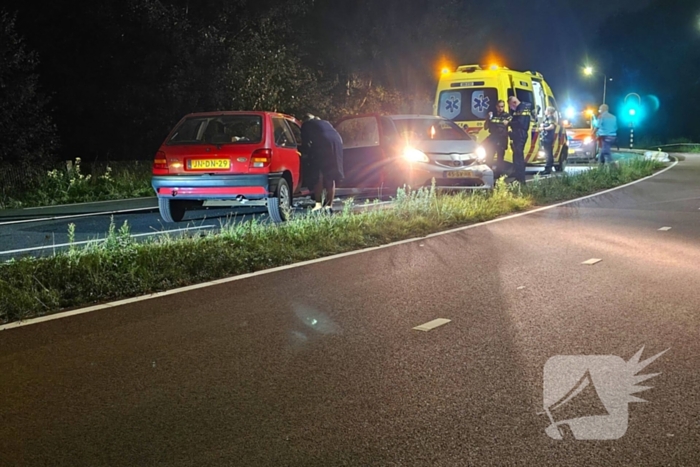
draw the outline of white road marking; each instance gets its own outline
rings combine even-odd
[[[667,227],[663,227],[657,230],[661,231],[667,231],[672,229],[672,227],[669,227],[665,226]]]
[[[58,216],[42,218],[18,220],[12,221],[0,222],[0,225],[8,225],[26,223],[38,222],[56,220],[78,218],[95,216],[113,214],[117,214],[153,210],[157,210],[157,207],[150,207],[148,208],[138,208],[122,210],[99,212]]]
[[[588,265],[592,265],[597,264],[597,263],[602,261],[602,259],[594,258],[592,258],[580,264]]]
[[[47,245],[39,247],[34,247],[12,250],[0,251],[0,255],[19,253],[65,247],[89,244],[90,243],[97,243],[104,242],[107,238],[99,238],[97,239],[67,243]],[[180,229],[136,234],[131,235],[131,237],[138,237],[158,235],[162,234],[180,232],[191,230],[195,230],[218,227],[214,225],[204,225],[206,226],[189,227]]]
[[[191,290],[243,280],[253,277],[270,274],[290,269],[299,268],[319,263],[370,252],[422,240],[426,238],[450,234],[456,232],[484,226],[492,223],[504,221],[559,207],[621,189],[637,184],[668,171],[678,164],[677,160],[668,167],[647,177],[602,192],[524,212],[480,223],[470,225],[422,237],[413,238],[375,247],[352,251],[339,254],[245,274],[166,291],[103,304],[66,312],[61,312],[42,317],[0,325],[0,331],[4,330],[62,318],[75,315],[113,307],[121,305],[184,292]]]
[[[104,200],[102,201],[95,201],[84,203],[73,203],[57,205],[45,206],[34,207],[24,208],[26,210],[35,210],[47,208],[65,207],[70,206],[78,206],[88,204],[101,204],[113,202],[116,200]],[[157,199],[154,197],[142,197],[138,198],[132,198],[128,201],[136,201],[146,199]]]
[[[433,320],[413,328],[415,330],[422,331],[426,332],[451,322],[450,319],[440,318]]]

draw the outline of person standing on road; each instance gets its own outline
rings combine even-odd
[[[512,113],[512,118],[510,122],[511,134],[511,146],[513,153],[513,160],[514,176],[517,181],[523,184],[525,183],[525,169],[524,149],[528,139],[529,135],[531,119],[531,104],[524,102],[520,102],[518,98],[511,95],[508,99],[508,103]]]
[[[487,152],[487,164],[493,168],[494,172],[499,173],[503,162],[508,143],[508,124],[510,120],[510,115],[505,109],[505,101],[499,100],[496,106],[496,113],[489,112],[488,117],[485,122],[484,127],[490,133],[484,142],[484,147]]]
[[[325,208],[332,212],[332,205],[335,194],[335,184],[344,178],[343,165],[343,144],[341,136],[330,123],[311,114],[305,114],[301,130],[302,146],[301,151],[303,156],[308,159],[308,173],[304,175],[309,189],[313,189],[316,203],[314,210]]]
[[[546,163],[544,171],[541,172],[542,175],[546,175],[551,174],[554,162],[553,148],[556,136],[556,132],[558,121],[555,108],[550,106],[546,108],[544,121],[541,127],[542,140],[542,147],[545,153],[546,159]]]
[[[612,163],[613,161],[611,152],[612,146],[616,143],[618,126],[616,117],[609,112],[609,106],[606,104],[602,104],[599,109],[599,117],[594,123],[594,132],[596,137],[600,138],[601,147],[600,151],[599,162],[602,167],[607,162]]]

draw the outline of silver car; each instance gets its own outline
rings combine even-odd
[[[492,188],[494,183],[494,174],[491,168],[485,164],[485,151],[462,128],[442,117],[427,115],[382,115],[373,114],[344,118],[335,125],[343,140],[343,149],[345,178],[339,185],[338,193],[370,189],[385,188],[391,190],[405,184],[415,188],[431,185],[433,178],[439,188]]]

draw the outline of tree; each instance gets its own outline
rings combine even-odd
[[[43,66],[44,83],[56,90],[59,128],[66,141],[65,154],[80,155],[85,158],[150,159],[173,125],[185,114],[200,111],[258,109],[294,112],[306,107],[312,102],[323,106],[328,93],[317,86],[317,73],[302,65],[291,25],[312,1],[300,1],[280,6],[275,2],[260,0],[178,2],[172,3],[165,0],[105,0],[98,3],[85,0],[74,0],[60,22],[53,20],[67,6],[60,0],[43,7],[30,8],[38,13],[24,18],[28,30],[42,31],[51,41],[34,36],[35,43],[49,59]]]
[[[305,46],[308,66],[324,70],[324,75],[333,88],[332,96],[335,112],[340,114],[376,111],[397,112],[430,112],[436,83],[437,60],[442,54],[463,60],[477,60],[481,58],[486,43],[484,33],[487,25],[479,23],[479,16],[473,5],[459,0],[446,0],[437,4],[428,0],[415,0],[408,2],[401,0],[318,0],[299,28],[299,39]]]
[[[15,27],[16,15],[3,11],[0,14],[0,165],[9,165],[22,170],[46,166],[51,160],[58,141],[56,129],[48,112],[48,99],[39,89],[39,77],[36,71],[38,64],[38,56],[36,52],[28,50],[23,38],[18,34]]]

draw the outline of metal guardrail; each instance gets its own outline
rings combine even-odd
[[[656,145],[650,146],[650,148],[646,150],[654,150],[651,148],[660,148],[673,147],[692,146],[696,146],[700,147],[700,143],[670,143],[672,144]]]

